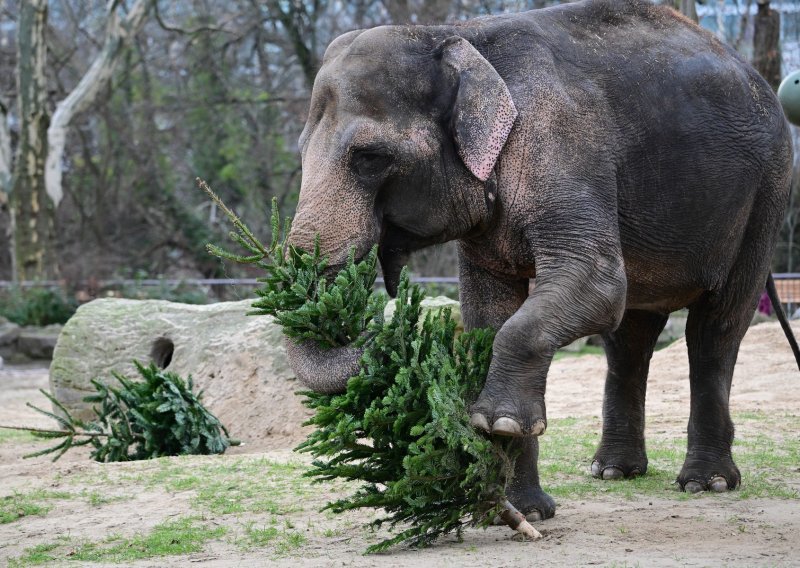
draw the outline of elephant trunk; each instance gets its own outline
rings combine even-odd
[[[313,341],[306,341],[299,343],[287,338],[285,344],[288,360],[298,379],[307,387],[315,392],[325,394],[334,394],[344,392],[349,378],[359,373],[359,364],[363,349],[346,346],[324,349],[320,347]]]

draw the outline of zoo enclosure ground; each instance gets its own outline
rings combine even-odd
[[[733,454],[743,472],[743,488],[730,494],[690,496],[679,492],[672,483],[684,456],[689,387],[685,345],[682,340],[654,355],[647,394],[649,475],[631,482],[601,482],[590,478],[588,468],[599,434],[605,360],[597,354],[556,360],[550,372],[547,399],[552,425],[542,440],[542,483],[560,506],[555,519],[535,524],[546,538],[536,542],[517,542],[505,527],[466,531],[460,544],[452,537],[424,551],[398,548],[386,554],[365,558],[360,552],[384,535],[361,528],[376,516],[371,511],[338,516],[317,512],[327,501],[353,488],[341,483],[314,485],[301,476],[308,459],[289,450],[301,438],[276,440],[281,447],[252,444],[223,456],[171,458],[129,464],[96,464],[77,451],[54,464],[45,459],[21,460],[20,455],[42,446],[27,435],[0,430],[0,565],[184,565],[188,562],[209,566],[309,565],[398,566],[460,565],[527,566],[533,561],[550,565],[651,566],[800,565],[800,374],[777,323],[755,325],[745,338],[736,368],[731,405],[738,431]],[[47,385],[46,368],[0,369],[0,417],[4,423],[48,425],[23,403],[45,404],[36,389]],[[269,392],[259,393],[269,410]]]

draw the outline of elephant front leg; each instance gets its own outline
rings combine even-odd
[[[538,470],[539,440],[533,436],[514,440],[513,444],[522,449],[515,463],[514,474],[506,490],[507,498],[518,510],[524,514],[529,522],[535,522],[540,520],[552,518],[555,514],[556,502],[541,488]]]
[[[645,474],[648,462],[645,449],[645,398],[649,365],[656,342],[668,319],[668,315],[628,309],[618,330],[603,335],[608,366],[603,407],[603,430],[602,437],[591,466],[592,476],[604,479],[622,479]]]
[[[501,279],[471,262],[462,248],[460,258],[460,295],[463,318],[467,329],[490,327],[497,330],[521,307],[528,295],[529,283],[528,279]],[[507,499],[532,522],[552,518],[555,514],[556,503],[541,487],[538,472],[538,440],[533,438],[514,440],[513,444],[521,450],[515,462],[514,475],[506,490]],[[505,523],[498,519],[499,525]]]
[[[520,308],[502,327],[495,338],[493,357],[485,386],[471,409],[471,421],[473,425],[495,434],[511,436],[542,435],[547,425],[545,401],[546,379],[551,361],[557,349],[581,337],[614,329],[620,322],[625,307],[626,284],[621,256],[605,257],[599,255],[593,261],[580,264],[572,259],[569,265],[538,272],[535,289]]]

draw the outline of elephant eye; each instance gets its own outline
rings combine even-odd
[[[358,150],[354,152],[352,160],[352,166],[357,175],[364,177],[373,177],[385,172],[393,162],[392,156],[385,152],[372,150]]]

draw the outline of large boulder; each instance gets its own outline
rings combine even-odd
[[[427,297],[423,299],[421,307],[424,313],[434,310],[449,308],[451,312],[451,317],[456,323],[456,328],[457,332],[464,332],[464,327],[459,302],[445,296],[439,296],[435,297]],[[386,321],[390,320],[396,309],[396,300],[390,300],[387,304],[383,314]]]
[[[204,391],[203,400],[229,430],[232,437],[242,439],[248,449],[263,449],[286,446],[305,437],[309,429],[300,426],[311,415],[295,392],[308,389],[296,379],[288,364],[281,329],[269,316],[247,317],[252,300],[198,306],[154,300],[99,299],[82,306],[64,327],[56,345],[50,370],[50,387],[54,395],[74,416],[85,419],[93,416],[90,405],[82,401],[93,389],[91,378],[114,384],[113,370],[134,379],[138,376],[132,361],[154,362],[161,367],[184,376],[192,375],[197,387]],[[458,324],[462,328],[458,302],[444,297],[425,299],[423,306],[426,310],[450,307]],[[394,309],[394,302],[390,302],[385,313],[390,318]]]
[[[90,382],[93,377],[113,384],[112,370],[136,379],[134,360],[146,363],[152,361],[161,367],[184,376],[192,375],[197,387],[204,391],[203,400],[229,430],[232,437],[242,439],[248,449],[282,447],[305,436],[301,425],[310,414],[294,391],[303,389],[294,376],[286,360],[281,330],[270,316],[247,317],[252,300],[204,305],[191,305],[153,300],[99,299],[81,306],[65,326],[58,340],[50,369],[50,387],[57,399],[74,415],[83,418],[92,417],[90,406],[81,399],[94,390]]]

